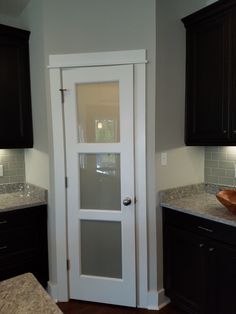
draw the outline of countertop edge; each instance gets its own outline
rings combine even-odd
[[[43,205],[47,205],[47,201],[37,201],[39,202],[34,202],[30,203],[17,205],[15,206],[11,206],[3,208],[0,208],[0,213],[7,212],[11,211],[18,210],[26,208],[42,206]]]
[[[205,219],[206,219],[220,223],[226,224],[230,226],[236,227],[236,222],[226,219],[220,217],[220,218],[214,216],[210,214],[203,212],[197,212],[194,210],[190,208],[182,208],[163,202],[159,204],[162,207],[168,208],[173,210],[188,214]]]
[[[14,183],[12,184],[0,184],[0,213],[17,210],[23,209],[24,208],[35,207],[47,204],[47,190],[45,189],[29,183]]]
[[[205,183],[198,183],[200,184],[195,184],[177,187],[159,191],[160,206],[164,207],[205,219],[225,224],[231,226],[236,227],[236,215],[228,211],[217,199],[215,195],[221,190],[228,189],[235,189],[235,187],[227,186]]]

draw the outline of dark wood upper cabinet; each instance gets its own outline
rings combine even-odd
[[[28,43],[30,32],[11,27],[0,25],[0,106],[1,110],[0,115],[0,148],[26,148],[33,147],[32,115],[31,106],[30,80],[29,61],[29,47]]]
[[[185,141],[186,145],[236,145],[236,20],[236,1],[230,0],[228,1],[219,1],[191,15],[186,17],[182,20],[186,28],[186,99],[185,122]]]

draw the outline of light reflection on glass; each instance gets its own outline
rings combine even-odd
[[[100,129],[104,128],[103,127],[103,126],[102,122],[97,122],[96,120],[97,124],[97,128]]]
[[[228,153],[232,153],[236,154],[236,146],[228,146],[230,147],[226,147],[226,149]]]
[[[119,100],[119,82],[103,82],[101,83],[89,83],[77,84],[76,89],[77,113],[78,135],[78,142],[83,143],[116,143],[120,141],[120,123]]]

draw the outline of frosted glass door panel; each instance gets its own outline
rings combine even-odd
[[[76,85],[77,112],[78,134],[78,143],[112,143],[120,141],[120,124],[119,101],[119,82],[104,82],[100,83],[85,83]]]
[[[121,194],[120,171],[120,154],[79,154],[80,172],[80,198],[81,202],[80,207],[82,209],[88,209],[117,210],[121,210]]]
[[[121,237],[121,222],[90,221],[81,221],[81,263],[82,267],[81,269],[83,275],[89,275],[106,277],[117,278],[122,278],[122,260]]]

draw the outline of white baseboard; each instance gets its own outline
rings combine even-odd
[[[148,304],[147,309],[150,310],[159,310],[169,303],[170,302],[169,298],[166,297],[164,293],[164,289],[160,289],[159,291],[152,290],[148,292]]]
[[[165,296],[164,291],[164,289],[160,289],[159,291],[154,290],[150,290],[148,293],[148,300],[147,309],[150,310],[159,310],[165,306],[170,302],[169,298]],[[48,288],[47,290],[49,294],[53,299],[56,303],[58,300],[58,292],[57,285],[53,284],[49,281],[48,284]]]
[[[158,292],[158,308],[159,306],[158,310],[159,310],[165,306],[169,303],[170,303],[170,299],[165,295],[165,293],[164,289],[160,289]]]
[[[49,294],[53,299],[56,303],[58,300],[58,296],[57,285],[52,284],[49,280],[48,284],[48,288],[47,290]]]
[[[147,309],[150,310],[156,310],[160,309],[158,307],[158,292],[155,290],[152,290],[148,291],[148,300]]]

